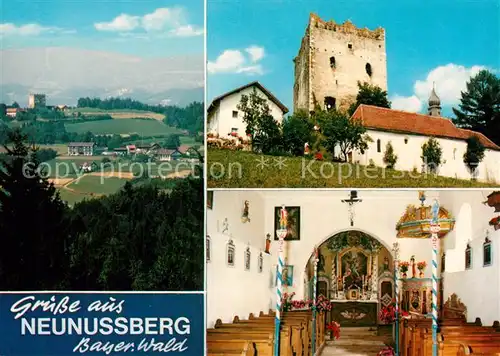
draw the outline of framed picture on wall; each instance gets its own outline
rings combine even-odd
[[[287,234],[285,238],[286,241],[300,240],[300,207],[294,206],[296,207],[285,207],[288,213],[287,220]],[[280,221],[281,211],[282,207],[275,207],[274,214],[274,222],[275,240],[279,240],[276,232],[280,227]]]
[[[207,191],[207,207],[208,209],[212,209],[213,207],[213,193],[215,192],[211,191]]]
[[[284,264],[282,273],[283,281],[283,286],[292,286],[293,284],[293,268],[295,268],[291,265],[285,265]],[[275,272],[276,277],[275,281],[275,285],[277,285],[278,267],[277,265],[276,268],[276,274]]]

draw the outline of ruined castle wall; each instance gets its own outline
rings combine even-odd
[[[306,34],[302,40],[301,46],[298,54],[294,61],[295,68],[294,69],[294,110],[295,112],[300,109],[309,110],[311,98],[310,91],[310,62],[309,31],[307,28]]]
[[[354,101],[358,91],[357,81],[367,82],[387,90],[387,71],[385,37],[385,33],[383,29],[372,30],[356,28],[352,23],[336,24],[332,22],[325,22],[312,14],[310,20],[309,29],[311,58],[310,69],[311,95],[320,106],[324,107],[325,97],[332,97],[336,99],[336,107],[341,109],[349,107],[350,102]],[[371,69],[371,77],[367,72],[366,66],[369,62]],[[334,66],[331,61],[332,56],[334,60]]]

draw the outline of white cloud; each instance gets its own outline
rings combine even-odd
[[[264,56],[265,54],[264,48],[263,47],[255,46],[250,46],[252,47],[248,47],[245,51],[251,56],[251,60],[254,62],[260,61]]]
[[[177,7],[171,8],[159,8],[148,14],[141,16],[135,16],[127,14],[121,14],[109,22],[94,23],[94,26],[97,30],[102,31],[129,32],[138,30],[142,30],[143,32],[153,36],[186,37],[200,36],[205,32],[201,29],[191,24],[187,23],[184,9]]]
[[[209,61],[207,66],[208,72],[213,74],[220,73],[244,73],[249,75],[262,74],[263,70],[262,65],[258,63],[264,56],[264,48],[256,46],[250,46],[244,50],[228,49],[224,51],[217,57],[215,61]]]
[[[46,27],[35,23],[17,26],[12,23],[2,23],[0,26],[0,35],[3,36],[9,35],[28,36],[37,36],[44,33],[74,33],[74,30],[67,30],[56,27]]]
[[[183,10],[179,8],[160,8],[149,14],[144,15],[142,19],[142,27],[147,31],[159,31],[163,30],[168,27],[179,27],[182,22]]]
[[[203,29],[190,25],[184,25],[186,26],[181,26],[177,28],[170,31],[170,34],[175,37],[191,37],[196,36],[203,35],[204,31]]]
[[[130,31],[136,29],[140,24],[140,18],[137,16],[132,16],[125,14],[121,14],[114,19],[110,22],[106,22],[96,23],[94,25],[97,30],[104,31]]]
[[[428,106],[427,102],[433,87],[435,85],[437,95],[439,96],[442,106],[452,106],[456,105],[460,102],[461,92],[465,91],[467,81],[485,67],[477,65],[468,68],[464,66],[455,64],[447,64],[447,65],[436,67],[428,73],[425,79],[416,81],[413,88],[414,93],[410,96],[406,97],[396,95],[391,99],[393,108],[408,111],[417,112]]]
[[[391,99],[392,105],[391,105],[393,109],[406,111],[411,112],[419,112],[422,108],[422,103],[419,98],[415,96],[405,97],[396,95],[396,96]]]

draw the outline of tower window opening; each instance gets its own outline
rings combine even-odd
[[[336,107],[336,99],[333,97],[325,97],[324,101],[325,109],[328,111],[334,110]]]
[[[365,67],[366,71],[366,73],[369,74],[367,75],[371,77],[373,73],[371,64],[369,63],[367,63]]]
[[[334,56],[330,57],[330,66],[333,70],[334,69],[336,68],[336,61]]]

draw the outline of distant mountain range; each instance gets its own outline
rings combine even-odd
[[[183,106],[195,101],[204,101],[204,73],[203,56],[183,56],[168,58],[142,58],[113,53],[67,48],[26,48],[28,49],[4,50],[0,52],[1,67],[0,86],[0,101],[8,105],[15,101],[26,107],[29,93],[46,93],[48,105],[66,104],[74,107],[79,97],[98,97],[103,99],[109,97],[127,97],[152,105],[158,104]]]

